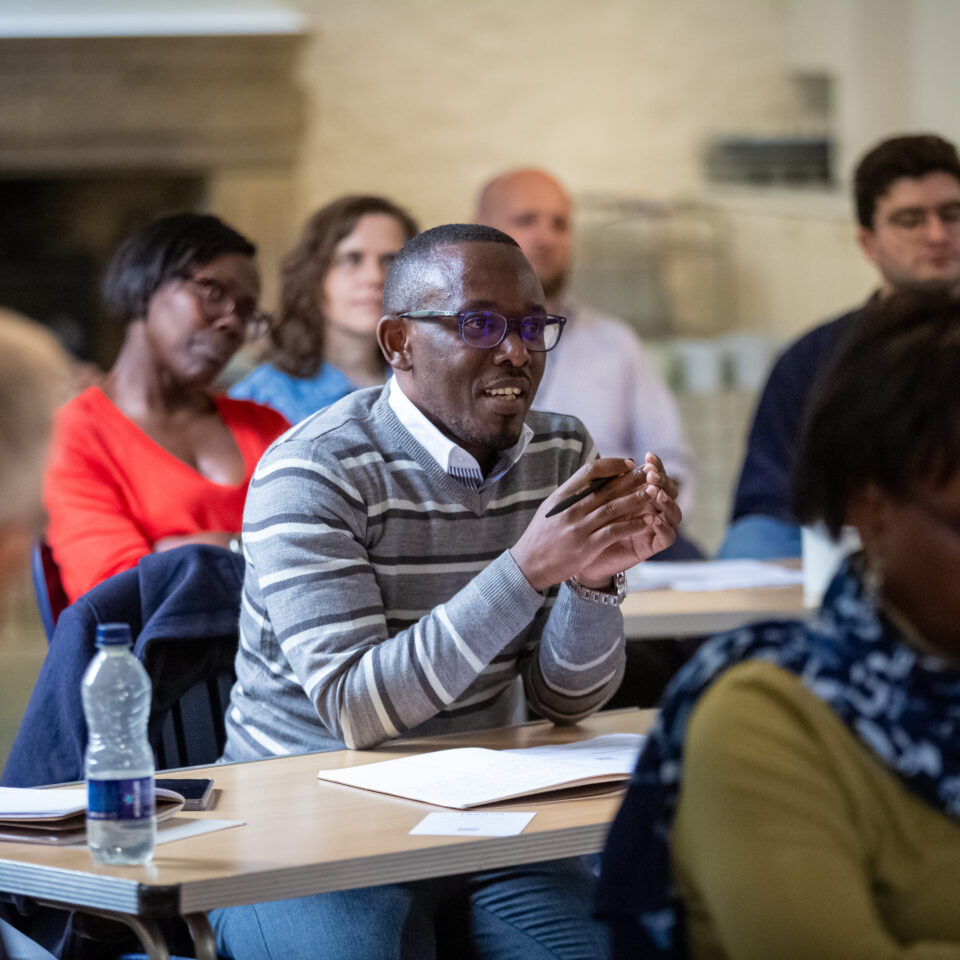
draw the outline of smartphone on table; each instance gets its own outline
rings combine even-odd
[[[155,782],[157,787],[173,791],[183,796],[186,800],[183,810],[205,810],[209,808],[213,799],[213,778],[157,778]]]

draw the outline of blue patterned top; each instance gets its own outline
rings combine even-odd
[[[860,555],[847,560],[833,579],[816,621],[756,623],[716,637],[703,646],[667,687],[661,712],[645,743],[622,806],[608,836],[597,894],[597,913],[612,921],[635,924],[636,936],[630,955],[654,958],[676,958],[686,956],[682,903],[674,896],[671,879],[670,838],[683,772],[683,753],[687,724],[700,697],[725,670],[746,660],[765,659],[796,675],[815,696],[827,703],[853,734],[916,794],[949,817],[960,818],[960,669],[907,643],[897,626],[885,615],[862,581]]]
[[[357,389],[342,371],[328,363],[324,362],[319,372],[312,377],[298,378],[281,371],[271,364],[262,364],[230,388],[229,397],[252,400],[270,407],[280,412],[293,424],[297,423],[318,410],[331,404]]]

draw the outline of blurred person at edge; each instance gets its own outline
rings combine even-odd
[[[363,195],[342,197],[314,213],[305,224],[300,240],[282,264],[281,306],[268,331],[261,364],[228,391],[232,397],[249,399],[275,408],[294,424],[356,389],[385,383],[388,371],[375,335],[382,312],[383,287],[392,259],[405,242],[418,233],[417,225],[407,212],[385,198]]]
[[[660,373],[656,362],[627,323],[575,301],[566,288],[572,253],[572,202],[565,188],[552,176],[538,169],[518,169],[504,173],[487,183],[478,195],[475,221],[501,230],[517,241],[543,286],[548,311],[568,318],[563,340],[550,357],[536,399],[535,409],[574,415],[587,426],[602,456],[642,458],[646,450],[655,450],[680,488],[680,505],[686,513],[693,500],[693,459],[684,437],[679,409]]]
[[[27,567],[30,546],[42,530],[41,478],[46,463],[55,409],[69,397],[72,373],[70,360],[51,333],[45,328],[0,307],[0,609],[2,605],[2,593],[12,580]]]
[[[4,596],[11,583],[28,568],[29,548],[42,529],[41,480],[48,452],[55,409],[71,395],[72,363],[51,332],[40,325],[0,306],[0,617],[3,612]],[[25,956],[51,957],[0,918],[0,958]]]
[[[260,288],[253,244],[213,215],[184,213],[158,219],[130,234],[113,257],[104,280],[106,305],[128,325],[117,361],[98,386],[92,386],[68,402],[56,417],[52,454],[43,489],[49,521],[47,537],[67,595],[71,601],[111,575],[134,566],[143,555],[195,542],[238,549],[244,499],[253,470],[266,447],[290,425],[274,409],[213,393],[212,384],[243,341],[260,333],[269,320],[258,307]]]
[[[926,290],[960,293],[960,161],[955,145],[934,135],[907,135],[884,140],[862,156],[854,175],[854,199],[858,223],[857,240],[864,254],[880,273],[880,286],[864,304],[809,331],[788,347],[773,367],[758,403],[733,504],[731,523],[717,556],[724,558],[775,558],[801,556],[800,526],[790,507],[790,486],[801,424],[815,383],[845,337],[877,300],[899,291]]]
[[[598,894],[599,910],[614,928],[614,958],[717,960],[959,960],[960,951],[960,523],[960,302],[944,294],[912,292],[877,301],[838,349],[812,397],[798,447],[792,507],[802,522],[822,521],[835,536],[844,524],[857,528],[864,548],[840,566],[814,619],[749,625],[711,639],[673,680],[607,840]]]

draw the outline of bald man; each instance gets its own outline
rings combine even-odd
[[[653,359],[628,324],[579,303],[565,291],[572,251],[571,200],[563,186],[550,174],[533,168],[510,171],[489,182],[479,194],[475,219],[479,223],[495,227],[514,238],[533,267],[545,292],[547,310],[568,318],[562,341],[550,357],[536,398],[535,409],[574,415],[584,423],[603,456],[643,458],[645,451],[657,451],[670,475],[680,483],[680,503],[687,510],[692,498],[692,455],[684,439],[679,410]]]

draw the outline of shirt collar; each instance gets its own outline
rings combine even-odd
[[[523,454],[533,435],[533,430],[525,423],[516,444],[500,452],[500,456],[488,476],[484,478],[480,466],[474,457],[442,433],[404,393],[396,376],[390,378],[388,401],[397,418],[413,437],[436,461],[444,471],[469,487],[478,490],[484,489],[504,476]]]

